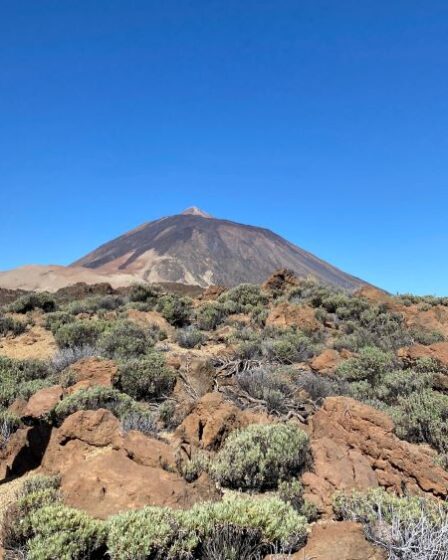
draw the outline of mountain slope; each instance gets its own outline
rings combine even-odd
[[[356,289],[365,283],[296,246],[269,230],[262,228],[214,218],[197,208],[191,208],[181,214],[163,218],[143,225],[103,245],[75,262],[71,266],[88,268],[107,275],[122,273],[150,282],[168,281],[205,286],[213,284],[231,286],[244,282],[261,283],[276,269],[289,268],[300,276],[312,276],[321,281],[347,289]]]

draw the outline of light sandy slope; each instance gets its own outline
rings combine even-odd
[[[136,277],[130,274],[126,274],[114,273],[106,275],[93,270],[81,267],[66,267],[54,265],[29,265],[7,271],[0,272],[0,288],[32,290],[41,291],[46,290],[52,292],[66,286],[79,282],[84,282],[90,284],[104,282],[108,282],[114,287],[126,286],[136,282]]]

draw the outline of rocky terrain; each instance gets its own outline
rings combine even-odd
[[[274,270],[285,267],[304,277],[313,277],[321,282],[350,290],[358,288],[365,283],[325,262],[266,229],[214,218],[196,208],[189,208],[181,214],[162,218],[142,225],[101,246],[68,267],[56,266],[28,266],[0,273],[0,287],[55,291],[60,288],[76,282],[96,283],[106,281],[115,287],[130,285],[138,281],[153,282],[169,282],[206,287],[212,285],[234,286],[244,282],[261,283]]]
[[[4,558],[40,560],[116,559],[277,560],[399,560],[446,559],[448,554],[448,453],[448,298],[392,297],[367,285],[351,293],[301,277],[283,268],[261,284],[243,284],[227,289],[214,286],[202,290],[170,285],[139,284],[116,289],[108,284],[77,284],[52,293],[0,290],[0,538]],[[106,249],[85,261],[92,264],[111,252]]]

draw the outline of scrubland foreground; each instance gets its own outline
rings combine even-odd
[[[391,296],[367,286],[353,295],[306,280],[282,270],[260,286],[244,284],[228,290],[217,287],[200,290],[180,286],[164,287],[141,285],[115,290],[106,284],[70,286],[52,294],[0,290],[0,528],[2,552],[6,559],[53,560],[102,559],[124,560],[167,559],[246,560],[292,558],[299,560],[448,560],[448,362],[448,298]]]

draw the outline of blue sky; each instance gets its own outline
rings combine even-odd
[[[217,216],[269,228],[345,270],[393,292],[435,293],[448,295],[448,67],[448,3],[440,1],[405,1],[211,0],[0,0],[0,270],[28,263],[69,263],[98,245],[139,224],[196,205]]]

